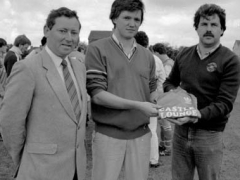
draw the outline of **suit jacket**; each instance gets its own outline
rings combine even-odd
[[[52,60],[46,51],[45,50],[30,59],[26,59],[15,64],[12,70],[7,87],[0,113],[0,124],[2,127],[2,134],[4,143],[14,162],[18,170],[16,174],[16,180],[72,180],[76,169],[77,171],[78,179],[81,180],[85,179],[86,159],[86,153],[84,140],[85,138],[85,129],[87,106],[87,96],[85,84],[86,77],[84,64],[77,60],[69,59],[73,69],[82,97],[81,116],[79,121],[77,120],[71,105],[71,103],[63,81],[60,76]]]

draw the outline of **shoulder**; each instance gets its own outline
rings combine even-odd
[[[151,52],[146,48],[142,46],[139,44],[138,43],[136,48],[137,54],[138,52],[141,56],[145,56],[144,55],[153,60],[155,59],[154,55],[151,53],[153,52]]]
[[[17,59],[17,58],[14,52],[12,51],[8,51],[5,57],[5,60],[10,59]]]
[[[69,57],[73,59],[77,59],[79,61],[83,63],[85,62],[85,55],[84,54],[80,52],[75,50],[76,51],[72,51],[69,55]]]
[[[193,56],[196,52],[197,45],[192,45],[194,46],[186,47],[185,47],[181,50],[180,51],[177,56],[174,62],[173,60],[171,60],[175,63],[176,62],[183,61],[187,58],[184,57],[187,57],[188,58]]]
[[[189,47],[185,47],[178,53],[181,55],[182,55],[195,52],[197,47],[197,45],[194,45]]]
[[[221,45],[220,45],[219,49],[218,53],[219,52],[218,56],[221,57],[223,65],[231,65],[235,67],[235,68],[239,68],[240,64],[240,59],[238,55],[237,55],[232,51],[226,47]]]

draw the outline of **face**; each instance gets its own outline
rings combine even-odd
[[[68,18],[63,16],[55,19],[55,23],[51,30],[47,27],[44,28],[44,33],[47,39],[47,45],[51,50],[53,53],[60,57],[64,58],[73,51],[77,44],[78,44],[79,40],[80,25],[78,20],[74,17],[75,18]]]
[[[30,45],[28,44],[24,44],[26,45],[19,45],[19,48],[24,55],[25,51],[26,53]]]
[[[199,38],[199,43],[203,45],[205,47],[212,47],[219,43],[220,42],[220,38],[223,33],[223,30],[222,30],[220,21],[219,16],[215,14],[216,15],[208,16],[208,19],[206,19],[202,17],[200,19],[198,27],[196,31],[197,31]]]
[[[7,45],[5,45],[0,48],[0,52],[5,53],[6,53],[7,47]]]
[[[118,18],[114,19],[113,22],[114,22],[116,26],[115,31],[117,37],[121,39],[130,39],[134,38],[134,37],[138,31],[139,28],[141,24],[141,13],[143,13],[139,10],[137,11],[132,12],[126,11],[122,11]]]

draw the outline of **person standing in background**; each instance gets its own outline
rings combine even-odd
[[[6,54],[7,46],[7,42],[2,38],[0,38],[0,105],[1,107],[2,100],[4,96],[5,90],[5,88],[7,76],[4,65],[3,62],[4,64],[4,59]],[[2,141],[1,130],[1,125],[0,128],[0,141]]]
[[[166,78],[169,75],[174,64],[174,62],[169,56],[168,58],[167,51],[167,50],[164,44],[160,43],[156,43],[152,48],[153,51],[155,55],[159,57],[161,60],[164,66],[166,74]]]
[[[190,47],[184,48],[177,57],[172,70],[164,83],[164,91],[166,92],[176,88],[179,86],[197,98],[198,104],[198,118],[186,117],[175,119],[169,119],[175,126],[173,138],[172,157],[172,180],[193,180],[195,169],[197,169],[199,180],[218,180],[219,178],[223,156],[223,133],[238,92],[240,81],[240,60],[238,56],[220,43],[220,39],[223,35],[226,28],[226,11],[216,4],[203,4],[196,12],[194,18],[194,26],[199,38],[199,43]]]
[[[31,41],[25,36],[27,35],[20,35],[15,38],[15,39],[13,47],[8,51],[6,55],[4,60],[4,64],[7,74],[7,76],[9,76],[11,72],[12,68],[15,63],[19,61],[23,58],[22,55],[25,54],[28,48],[31,44]]]
[[[162,156],[167,156],[171,155],[172,137],[172,126],[170,122],[166,119],[161,119],[163,120],[159,121],[161,131],[160,134],[159,153]],[[166,76],[167,77],[168,77],[172,69],[174,62],[171,58],[168,57],[166,48],[164,44],[158,43],[151,48],[156,56],[160,58],[163,64],[165,70]]]
[[[156,168],[160,166],[159,159],[159,145],[157,133],[157,127],[158,121],[157,117],[150,117],[150,124],[148,125],[150,129],[152,134],[151,140],[151,144],[150,163],[150,167],[152,168]],[[165,81],[166,77],[164,68],[162,62],[157,56],[153,54],[155,62],[156,67],[155,72],[155,77],[157,80],[157,90],[155,90],[159,93],[163,93],[163,82]],[[135,36],[135,38],[136,42],[146,48],[148,48],[149,43],[149,39],[146,33],[142,31],[139,31]]]

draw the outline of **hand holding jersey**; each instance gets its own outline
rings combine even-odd
[[[162,107],[159,111],[159,119],[164,119],[166,118],[171,122],[175,124],[182,125],[186,123],[196,123],[201,116],[201,115],[197,108],[197,100],[195,96],[186,92],[186,91],[179,87],[178,88],[168,92],[164,93],[158,98],[157,103],[162,105]]]

